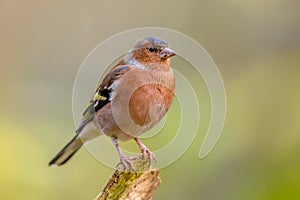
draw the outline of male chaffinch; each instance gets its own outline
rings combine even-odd
[[[138,136],[155,126],[163,117],[169,109],[173,99],[175,87],[175,80],[173,72],[170,66],[170,58],[176,54],[169,46],[167,42],[161,39],[153,37],[146,37],[139,40],[133,48],[124,57],[118,64],[113,67],[100,84],[84,112],[82,120],[76,131],[75,137],[50,161],[49,165],[61,165],[67,162],[84,143],[102,134],[112,137],[113,142],[118,152],[120,159],[120,164],[124,165],[127,170],[128,166],[133,167],[130,159],[125,157],[120,148],[117,139],[124,140],[134,139],[141,150],[143,157],[148,154],[149,164],[155,158],[154,154],[141,142]]]

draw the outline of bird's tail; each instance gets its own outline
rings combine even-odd
[[[58,166],[62,165],[68,161],[76,152],[76,151],[80,149],[80,148],[83,144],[82,140],[78,136],[78,134],[74,135],[76,136],[62,149],[49,163],[49,166],[53,165],[57,165]]]

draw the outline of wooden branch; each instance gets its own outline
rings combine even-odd
[[[148,167],[148,160],[134,160],[133,162],[136,172],[129,171],[125,171],[121,169],[117,169],[108,182],[104,188],[94,200],[147,200],[152,199],[152,197],[159,186],[161,181],[158,175],[159,171],[156,169],[152,169]]]

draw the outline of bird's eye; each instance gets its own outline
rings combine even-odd
[[[152,47],[150,47],[149,46],[148,51],[152,52],[156,52],[156,49]]]

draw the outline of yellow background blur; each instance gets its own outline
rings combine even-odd
[[[48,168],[48,162],[72,136],[75,129],[72,116],[71,101],[73,82],[80,64],[93,47],[111,35],[127,29],[148,26],[158,26],[174,29],[189,35],[203,45],[217,64],[224,79],[227,95],[227,116],[224,129],[219,141],[210,155],[201,161],[197,156],[207,125],[200,126],[199,133],[191,147],[178,161],[161,171],[162,184],[153,199],[201,199],[256,200],[277,199],[300,200],[300,194],[300,70],[300,2],[295,0],[251,1],[244,2],[236,0],[220,1],[176,1],[172,0],[160,1],[145,1],[141,0],[123,1],[19,1],[1,0],[0,5],[0,88],[1,92],[0,109],[0,199],[91,199],[96,196],[113,171],[101,164],[83,149],[68,163],[60,168]],[[209,118],[209,99],[204,94],[203,101],[199,103],[202,110],[202,122],[207,122]],[[145,141],[151,148],[156,146],[149,141]],[[134,143],[128,142],[125,146]]]

